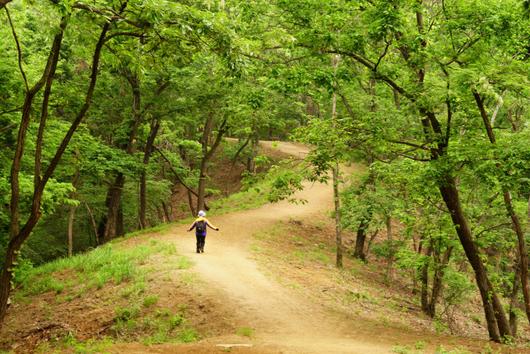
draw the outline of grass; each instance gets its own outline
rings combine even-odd
[[[347,303],[368,302],[366,303],[376,304],[378,303],[376,299],[374,297],[367,293],[363,292],[357,292],[349,290],[348,290],[345,297]]]
[[[36,268],[26,266],[23,273],[18,272],[18,288],[17,297],[24,299],[30,296],[52,291],[63,296],[57,297],[58,302],[71,301],[84,295],[89,291],[99,289],[109,284],[119,285],[126,282],[125,286],[119,288],[111,302],[126,299],[128,305],[115,307],[113,323],[110,329],[113,338],[122,341],[140,341],[147,344],[153,344],[169,342],[192,342],[198,340],[200,336],[195,329],[186,324],[183,307],[176,312],[166,309],[156,308],[160,297],[155,294],[148,294],[147,275],[150,271],[176,269],[189,269],[193,263],[185,257],[179,256],[174,244],[152,239],[147,242],[133,247],[121,247],[115,242],[102,246],[88,253],[57,260]],[[60,348],[67,349],[70,353],[103,352],[107,342],[96,341],[84,343],[79,342],[69,334],[58,342],[50,342],[41,346],[40,350],[47,353]],[[150,256],[164,256],[164,262],[157,268],[148,263]],[[197,280],[185,272],[181,281],[189,283]]]
[[[60,299],[64,301],[71,300],[92,289],[99,289],[111,282],[117,285],[127,281],[142,282],[146,271],[139,266],[144,264],[151,255],[155,254],[176,255],[176,250],[173,244],[163,243],[152,239],[148,244],[126,249],[122,249],[113,244],[107,244],[87,253],[78,255],[68,258],[62,258],[38,267],[25,269],[24,274],[18,274],[15,282],[21,289],[17,294],[17,298],[40,294],[52,291],[58,294],[70,289],[70,294]],[[178,269],[185,269],[191,267],[191,262],[184,257],[177,257],[172,265]]]
[[[145,297],[143,301],[143,306],[146,307],[150,307],[158,302],[159,298],[157,295],[150,295],[146,297]]]
[[[272,189],[272,184],[284,171],[289,170],[300,171],[303,169],[292,160],[288,159],[279,162],[277,166],[273,166],[268,172],[261,174],[248,176],[243,182],[244,190],[230,195],[226,197],[211,202],[210,207],[217,214],[225,214],[230,212],[254,209],[264,205],[270,202],[269,195]]]
[[[133,297],[137,297],[144,293],[146,290],[146,282],[142,280],[141,281],[137,281],[126,287],[120,292],[121,297],[128,299],[129,298]]]
[[[79,341],[72,335],[68,335],[60,340],[55,339],[49,342],[43,342],[36,348],[34,352],[43,354],[54,353],[60,353],[66,351],[70,353],[82,354],[87,353],[106,353],[108,349],[112,346],[114,342],[111,338],[107,337],[100,339],[91,339],[84,341]]]
[[[199,339],[199,336],[196,330],[186,325],[186,321],[182,313],[174,313],[169,309],[159,309],[153,315],[144,317],[140,330],[147,334],[141,338],[139,338],[142,343],[149,345],[171,342],[177,342],[186,343],[193,342]]]
[[[441,344],[436,350],[435,353],[438,354],[471,354],[471,352],[469,350],[460,348],[449,349],[445,349]]]
[[[253,329],[249,327],[241,327],[237,329],[236,334],[240,336],[249,337],[250,339],[254,333],[254,329]]]
[[[183,313],[174,313],[171,309],[164,308],[148,313],[142,313],[142,309],[135,305],[123,308],[117,308],[115,312],[114,324],[112,327],[112,331],[115,337],[125,341],[139,341],[147,345],[158,344],[170,342],[177,342],[186,343],[198,340],[199,336],[196,330],[186,325],[186,321]]]

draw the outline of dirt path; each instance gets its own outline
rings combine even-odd
[[[371,343],[358,340],[345,334],[333,316],[327,313],[320,305],[311,303],[278,284],[273,278],[263,273],[251,258],[249,249],[251,235],[271,227],[279,221],[286,221],[290,218],[303,219],[326,212],[332,208],[332,190],[330,186],[319,184],[307,184],[304,190],[296,196],[307,200],[307,204],[295,205],[285,202],[264,206],[258,209],[233,213],[221,216],[211,215],[211,221],[222,229],[219,233],[208,231],[205,254],[195,254],[193,233],[177,232],[174,238],[181,253],[191,258],[195,262],[194,269],[207,284],[212,296],[218,296],[238,309],[238,323],[255,330],[252,338],[244,343],[252,343],[254,350],[313,353],[389,353],[392,347],[378,343]],[[307,153],[307,148],[288,143],[279,143],[278,148],[282,151],[301,158]],[[208,341],[210,345],[226,343],[230,341],[242,344],[241,336],[232,338],[214,338]]]
[[[328,185],[307,183],[304,190],[295,196],[307,200],[307,204],[295,205],[285,202],[266,205],[257,209],[221,215],[209,215],[211,222],[222,229],[219,233],[209,229],[204,254],[195,254],[195,234],[186,232],[184,227],[173,230],[170,239],[177,244],[179,253],[190,258],[194,263],[193,269],[201,280],[200,291],[210,299],[215,299],[218,305],[228,310],[234,328],[250,328],[254,331],[249,338],[235,334],[221,337],[210,337],[193,344],[167,344],[148,347],[133,343],[114,346],[112,352],[145,353],[222,353],[227,351],[241,353],[393,353],[396,346],[405,344],[414,347],[414,343],[426,341],[427,345],[423,352],[434,352],[440,343],[456,345],[464,343],[455,337],[436,338],[426,333],[410,333],[405,329],[394,328],[382,323],[373,323],[361,318],[348,317],[318,303],[311,302],[307,296],[281,285],[272,275],[267,273],[267,267],[261,267],[253,260],[251,249],[253,234],[273,229],[279,221],[300,220],[309,220],[332,210],[332,188]],[[265,148],[277,148],[298,158],[304,157],[308,151],[304,146],[287,143],[265,143]],[[278,244],[278,252],[282,252],[282,245]],[[207,320],[216,321],[215,317]]]

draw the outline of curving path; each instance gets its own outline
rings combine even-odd
[[[325,312],[320,305],[311,303],[288,289],[283,287],[260,270],[250,256],[249,246],[251,235],[271,227],[279,221],[291,218],[309,218],[313,215],[323,213],[332,209],[332,189],[329,185],[307,183],[304,190],[296,196],[307,200],[307,204],[295,205],[285,202],[266,205],[258,209],[233,213],[220,216],[211,215],[211,222],[222,229],[219,233],[209,230],[204,254],[195,254],[193,233],[178,232],[175,239],[181,253],[191,258],[195,263],[194,269],[218,295],[239,309],[238,314],[240,321],[256,331],[251,340],[253,351],[274,351],[302,353],[391,353],[391,346],[375,342],[369,343],[357,340],[345,333],[334,316]],[[277,148],[296,157],[302,157],[308,152],[308,148],[295,144],[282,142],[277,144]],[[209,341],[211,345],[225,343],[228,339],[237,340],[241,344],[241,338],[215,338]],[[263,142],[266,147],[272,147],[271,142]]]

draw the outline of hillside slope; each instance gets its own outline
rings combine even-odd
[[[297,198],[308,200],[304,205],[295,205],[285,202],[269,205],[256,209],[219,216],[211,215],[211,221],[222,229],[219,233],[210,232],[207,238],[206,253],[194,254],[194,236],[183,228],[174,229],[171,238],[181,253],[193,260],[194,270],[204,282],[202,290],[210,298],[217,299],[220,305],[233,314],[232,322],[236,328],[252,328],[252,336],[225,335],[205,339],[198,344],[179,346],[144,347],[133,344],[119,346],[116,351],[126,350],[130,352],[180,352],[186,348],[191,352],[201,351],[210,352],[224,348],[229,344],[234,344],[233,349],[246,352],[341,353],[387,353],[395,351],[398,345],[414,347],[419,341],[427,351],[435,351],[440,345],[465,347],[474,351],[487,346],[486,342],[475,342],[435,336],[429,333],[410,333],[408,329],[398,328],[388,324],[376,323],[372,319],[356,318],[333,310],[328,306],[309,300],[308,295],[280,284],[281,280],[271,273],[267,264],[260,266],[253,255],[254,244],[252,235],[262,233],[266,234],[276,227],[278,222],[293,220],[311,222],[332,210],[332,189],[328,185],[306,183],[305,190],[297,194]],[[291,143],[280,143],[278,149],[301,158],[308,152],[306,148]],[[289,234],[277,238],[274,252],[280,254],[284,252]],[[319,287],[318,280],[314,277],[314,286]]]
[[[460,348],[452,353],[480,352],[491,345],[485,341],[443,336],[402,324],[399,317],[418,318],[420,313],[407,314],[391,308],[388,294],[379,294],[380,313],[387,312],[389,319],[371,315],[368,296],[345,288],[346,292],[356,299],[345,306],[338,306],[341,300],[325,294],[333,294],[348,271],[351,260],[347,260],[345,270],[341,272],[333,268],[331,236],[327,241],[322,236],[331,225],[327,215],[332,207],[332,191],[329,185],[306,183],[305,189],[296,196],[308,202],[296,206],[285,202],[265,205],[256,209],[208,216],[221,232],[209,231],[204,254],[196,254],[194,234],[186,232],[187,225],[179,224],[157,233],[149,233],[112,245],[125,253],[152,246],[152,252],[141,260],[139,267],[149,270],[142,288],[136,291],[144,305],[134,311],[135,283],[106,285],[72,299],[58,301],[58,293],[47,293],[16,304],[9,314],[8,325],[2,335],[13,337],[11,348],[21,352],[34,350],[37,341],[41,351],[47,352],[56,347],[41,344],[67,332],[74,338],[62,348],[70,352],[72,342],[84,352],[141,353],[210,353],[214,352],[285,353],[392,353],[449,352],[442,348]],[[179,333],[177,341],[190,343],[173,343],[163,334],[180,325],[180,314],[185,312],[190,328]],[[279,149],[299,157],[308,152],[306,148],[291,143],[279,143]],[[79,344],[110,335],[113,339],[101,347],[87,349]],[[323,252],[314,255],[314,262],[299,250],[314,244]],[[152,333],[153,323],[171,314],[170,327],[158,325],[156,333]],[[371,275],[357,277],[357,284],[365,282],[368,289]],[[517,349],[499,347],[504,352],[522,352]],[[154,334],[147,340],[140,335],[142,331]],[[68,277],[68,271],[54,275],[60,279]],[[305,225],[321,225],[307,231]],[[383,288],[373,288],[373,292],[385,292]],[[62,334],[56,334],[53,328],[61,328]]]

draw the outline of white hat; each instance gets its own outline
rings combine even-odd
[[[206,216],[206,212],[202,210],[201,209],[198,213],[199,218],[200,217],[204,217]]]

